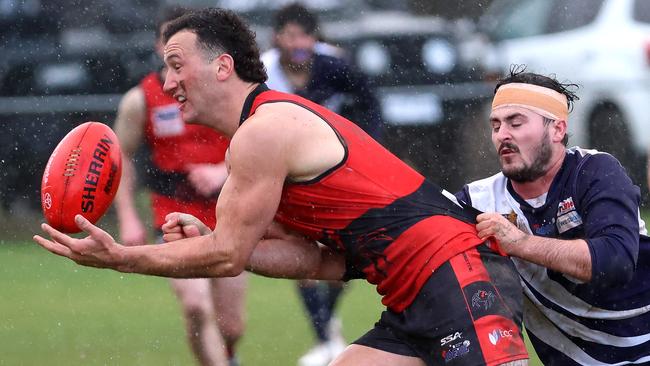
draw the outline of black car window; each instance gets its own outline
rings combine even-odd
[[[563,0],[556,0],[553,7],[546,31],[546,33],[553,33],[571,30],[590,24],[594,20],[601,8],[603,0],[573,0],[569,1]]]
[[[646,0],[636,0],[634,3],[633,15],[633,19],[640,22],[646,23],[650,23],[650,1]]]
[[[544,33],[552,7],[552,2],[548,0],[495,0],[481,19],[480,28],[485,32],[495,41],[500,41],[510,39],[540,35]]]

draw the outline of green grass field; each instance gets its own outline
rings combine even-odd
[[[29,241],[19,242],[0,242],[0,272],[2,295],[0,306],[0,365],[189,365],[193,362],[184,338],[182,320],[177,304],[165,279],[135,275],[126,275],[110,271],[84,268],[62,258],[50,254]],[[269,279],[251,275],[247,307],[248,327],[239,349],[241,359],[246,366],[261,365],[294,365],[298,357],[312,345],[312,337],[292,281]],[[344,332],[347,339],[352,340],[364,333],[376,321],[382,309],[373,287],[361,281],[353,281],[340,304],[340,314],[344,323]]]
[[[82,268],[66,260],[49,254],[28,242],[19,244],[9,243],[0,244],[0,277],[3,283],[0,304],[0,365],[190,365],[192,360],[185,342],[182,321],[177,304],[165,279],[134,275],[125,275],[111,271]],[[245,365],[293,365],[301,353],[311,345],[312,339],[292,282],[251,276],[248,300],[248,330],[240,346],[241,359]],[[345,335],[349,340],[359,336],[373,324],[381,310],[378,297],[372,287],[360,281],[352,283],[341,305],[341,313],[345,326]]]

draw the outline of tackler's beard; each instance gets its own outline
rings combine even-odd
[[[289,68],[294,71],[303,71],[308,70],[311,66],[313,56],[313,52],[308,49],[296,49],[288,51],[282,53],[282,62]]]
[[[552,156],[552,150],[548,132],[546,131],[539,144],[536,149],[533,149],[536,153],[533,160],[530,164],[522,163],[523,166],[509,168],[504,166],[503,161],[501,161],[502,171],[505,176],[514,182],[523,183],[532,182],[545,175],[548,166]],[[519,148],[515,145],[507,142],[502,145],[519,152]]]

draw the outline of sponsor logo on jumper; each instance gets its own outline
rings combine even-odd
[[[496,346],[499,341],[504,338],[512,338],[512,336],[513,330],[509,329],[510,330],[494,329],[492,332],[488,333],[489,342]]]
[[[569,197],[559,203],[557,215],[558,217],[562,215],[571,211],[575,211],[575,205],[572,197]]]
[[[185,130],[185,125],[182,119],[180,111],[176,104],[171,104],[153,108],[152,115],[153,132],[155,136],[162,137],[176,136],[182,134]]]
[[[556,220],[552,220],[554,221],[547,224],[545,220],[542,224],[533,224],[531,227],[532,231],[533,229],[534,234],[542,236],[547,236],[553,233],[554,231],[554,227],[553,223]]]
[[[82,212],[86,213],[89,212],[93,212],[95,196],[100,179],[102,169],[105,163],[105,159],[110,152],[111,146],[115,143],[105,134],[98,142],[92,156],[92,159],[89,165],[88,171],[86,173],[83,190],[81,206]]]
[[[495,302],[496,298],[492,291],[478,290],[472,297],[472,308],[478,308],[478,309],[482,308],[487,311],[492,305]]]
[[[458,357],[460,357],[468,353],[469,353],[469,349],[471,342],[468,340],[464,340],[464,341],[451,345],[448,350],[442,350],[442,357],[445,361],[447,363],[453,360]]]
[[[442,338],[440,342],[441,342],[441,346],[443,346],[457,339],[462,337],[462,332],[456,332]]]
[[[583,224],[581,217],[575,210],[557,218],[557,228],[559,233],[563,233],[571,229],[579,226]]]

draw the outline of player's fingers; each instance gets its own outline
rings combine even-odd
[[[481,222],[493,220],[500,218],[498,217],[502,217],[500,214],[492,212],[487,212],[489,213],[482,213],[477,216],[477,222]]]
[[[165,233],[162,238],[164,242],[170,242],[183,239],[185,238],[184,234],[180,233]]]
[[[193,225],[188,225],[190,226],[185,226],[183,227],[183,231],[186,237],[194,237],[202,235],[197,226]]]
[[[76,239],[65,234],[55,229],[46,223],[41,224],[41,229],[50,236],[51,239],[56,242],[67,247],[70,247]]]
[[[56,242],[44,238],[38,235],[33,236],[33,240],[38,244],[47,250],[55,254],[69,258],[72,254],[72,251],[66,246]]]
[[[490,218],[489,214],[487,213],[481,213],[476,217],[476,221],[479,223],[483,222]]]
[[[174,212],[169,214],[165,217],[165,222],[162,226],[161,228],[164,234],[165,233],[176,233],[181,232],[181,228],[179,225],[179,219],[178,219],[180,214],[178,212]]]
[[[109,243],[113,241],[113,238],[106,232],[93,224],[81,215],[75,215],[75,222],[80,229],[90,235],[94,239],[102,243]]]
[[[178,224],[181,226],[196,225],[202,222],[192,215],[184,213],[180,213],[178,217]]]
[[[179,212],[169,212],[165,217],[165,221],[168,222],[174,221],[177,220],[177,219],[180,214]]]
[[[198,231],[198,235],[193,235],[195,236],[209,234],[210,230],[207,225],[206,225],[201,221],[197,218],[189,214],[180,213],[179,218],[179,223],[183,228],[184,232],[186,226],[194,226]]]
[[[492,236],[494,233],[495,232],[491,229],[493,228],[486,228],[482,230],[479,230],[477,234],[480,239],[485,239]]]

